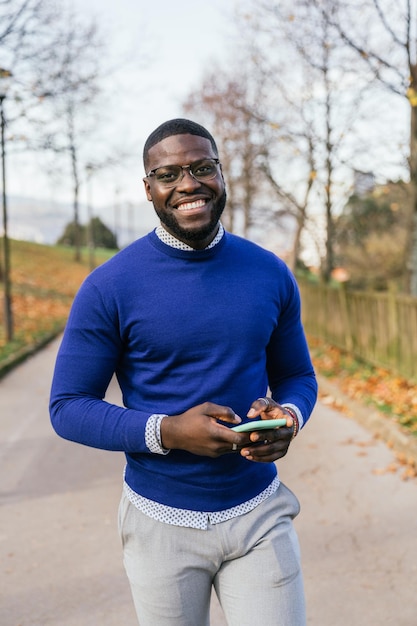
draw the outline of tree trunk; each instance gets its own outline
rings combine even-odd
[[[410,116],[411,127],[410,130],[410,156],[409,160],[410,180],[410,187],[412,199],[412,210],[410,218],[410,222],[408,251],[407,282],[409,293],[414,296],[417,296],[417,104],[414,98],[410,98],[411,109]],[[417,65],[411,66],[410,93],[415,95],[417,88]]]
[[[298,216],[296,222],[296,230],[294,236],[293,244],[291,249],[290,249],[287,261],[287,265],[294,274],[295,270],[296,272],[297,262],[299,258],[301,241],[301,235],[304,228],[305,218],[304,214]]]
[[[78,159],[77,148],[75,142],[74,113],[72,106],[70,104],[67,111],[68,117],[68,130],[69,148],[71,163],[71,167],[73,186],[73,214],[75,246],[74,258],[76,262],[81,262],[81,235],[79,219],[79,186],[78,163]]]
[[[331,87],[328,81],[328,64],[326,63],[324,71],[324,81],[326,89],[325,115],[326,125],[326,140],[325,144],[326,150],[326,174],[325,197],[326,219],[326,254],[324,270],[322,277],[326,284],[330,281],[332,272],[334,268],[334,254],[333,252],[334,240],[332,193],[333,169],[332,159],[333,149],[331,119]]]
[[[79,217],[79,185],[77,163],[77,157],[75,148],[71,145],[71,156],[73,180],[73,215],[75,236],[75,240],[74,245],[75,245],[74,258],[76,262],[81,262],[81,237]]]

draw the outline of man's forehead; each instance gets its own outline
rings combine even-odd
[[[172,135],[163,139],[149,149],[148,155],[149,159],[171,157],[180,157],[183,155],[188,155],[194,152],[197,153],[200,159],[200,152],[204,156],[215,156],[209,139],[197,135],[187,134],[179,134],[177,135]]]

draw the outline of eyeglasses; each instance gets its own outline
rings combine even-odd
[[[166,188],[174,187],[177,184],[183,179],[185,170],[187,170],[194,179],[200,182],[202,182],[214,179],[218,172],[219,159],[213,158],[196,161],[189,165],[172,165],[162,166],[149,171],[146,175],[148,177],[154,177],[157,183]]]

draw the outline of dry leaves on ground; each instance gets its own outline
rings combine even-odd
[[[357,361],[352,357],[332,346],[325,346],[316,342],[312,347],[312,355],[315,368],[319,373],[337,384],[341,391],[351,398],[366,404],[371,404],[380,411],[388,415],[407,428],[411,432],[417,435],[417,389],[416,385],[382,368],[377,368]]]

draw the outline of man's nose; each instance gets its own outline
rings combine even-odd
[[[183,168],[183,177],[180,182],[176,185],[177,189],[194,189],[198,188],[201,184],[191,173],[190,168]]]

